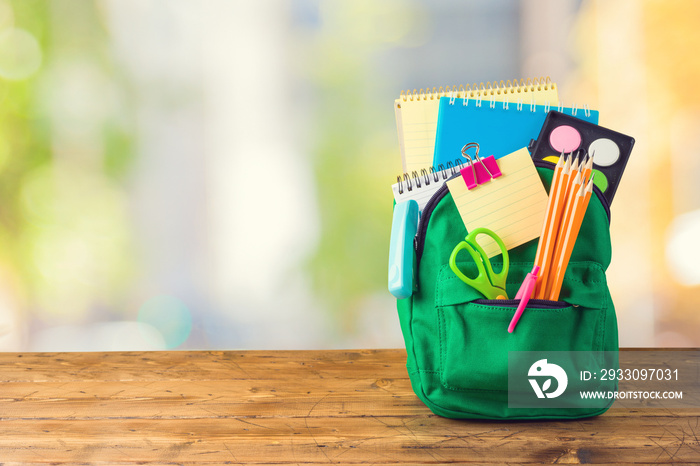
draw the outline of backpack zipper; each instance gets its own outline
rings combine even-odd
[[[539,299],[530,299],[526,307],[527,308],[552,309],[559,309],[569,307],[572,305],[563,301],[555,301]],[[520,303],[521,299],[504,299],[498,300],[478,299],[471,302],[478,304],[516,308]]]
[[[439,202],[449,191],[446,182],[432,195],[422,212],[419,222],[418,230],[414,242],[414,249],[416,253],[416,264],[415,272],[417,276],[419,266],[423,251],[429,221],[433,211]],[[610,204],[598,187],[594,185],[593,190],[598,197],[606,212],[609,223],[611,219]],[[535,167],[550,168],[553,170],[556,164],[541,160],[533,160]],[[461,175],[457,173],[448,179],[450,180]],[[415,284],[419,283],[417,277],[415,277]]]

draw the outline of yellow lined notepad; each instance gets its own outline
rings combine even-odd
[[[434,150],[440,97],[449,97],[475,99],[481,99],[485,101],[496,101],[521,102],[525,104],[535,103],[541,105],[549,104],[555,106],[559,104],[557,88],[547,77],[539,79],[488,83],[470,86],[451,87],[427,90],[401,92],[400,98],[395,100],[394,104],[400,148],[404,173],[417,172],[432,165]]]
[[[540,236],[547,205],[548,197],[527,149],[523,148],[497,160],[502,176],[468,190],[463,178],[459,176],[446,182],[468,232],[482,226],[495,232],[504,242],[508,250]],[[501,253],[498,246],[490,237],[480,236],[479,241],[489,258]]]

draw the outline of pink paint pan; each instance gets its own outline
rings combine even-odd
[[[562,153],[570,154],[581,157],[593,155],[593,163],[594,183],[610,204],[615,194],[634,145],[634,139],[629,136],[557,111],[550,111],[547,116],[537,139],[531,142],[529,148],[533,159],[556,163]]]

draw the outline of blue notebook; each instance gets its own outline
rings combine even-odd
[[[556,110],[592,123],[598,124],[599,111],[578,109],[574,116],[572,108],[564,107],[537,105],[509,103],[507,107],[501,102],[480,101],[481,106],[477,106],[477,101],[469,98],[466,106],[463,99],[452,99],[448,97],[440,98],[433,165],[445,164],[461,157],[461,148],[469,142],[477,142],[480,146],[479,157],[486,157],[492,155],[497,159],[529,145],[530,141],[537,138],[549,110]]]

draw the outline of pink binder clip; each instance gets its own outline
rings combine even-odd
[[[499,177],[502,175],[499,167],[493,155],[482,159],[478,156],[479,146],[477,143],[467,143],[462,149],[462,153],[469,161],[469,165],[461,169],[460,172],[469,191],[478,185]],[[475,156],[476,164],[466,152],[470,148],[476,148]]]

